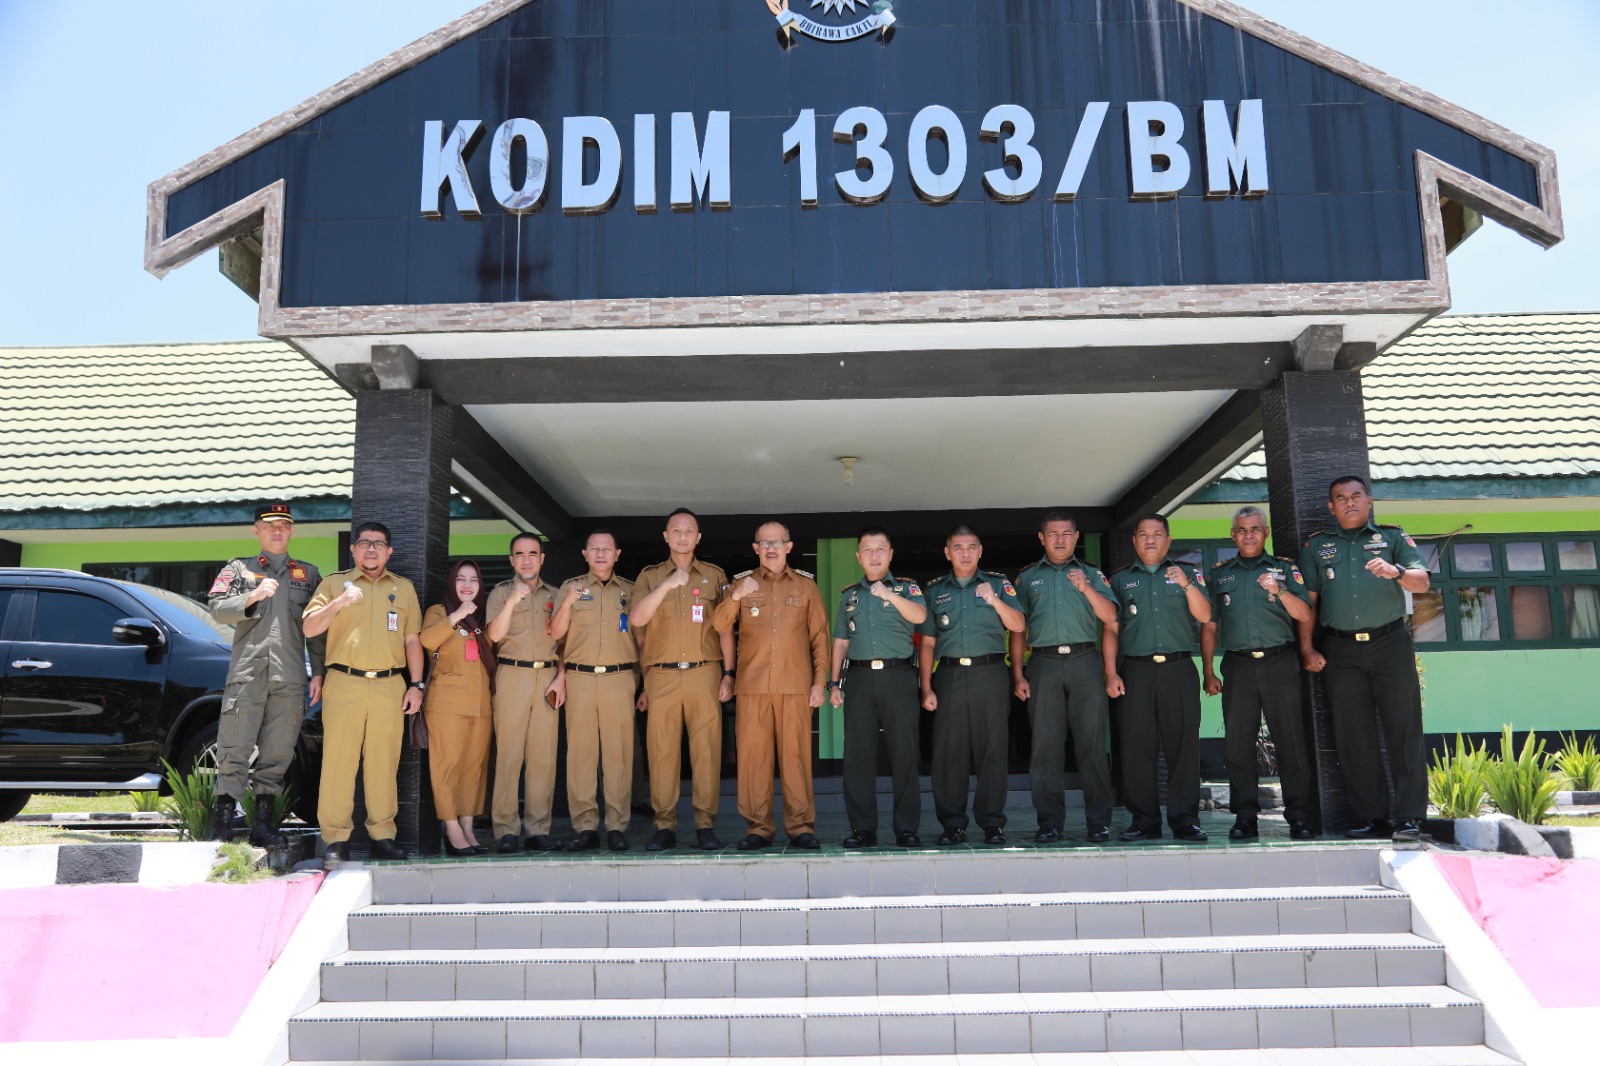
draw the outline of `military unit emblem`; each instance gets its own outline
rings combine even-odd
[[[810,0],[810,9],[825,19],[830,15],[850,20],[845,22],[822,21],[791,11],[790,0],[766,0],[767,6],[777,20],[786,38],[790,40],[796,31],[818,40],[831,42],[855,39],[876,32],[886,38],[896,21],[893,11],[893,0],[833,0]],[[857,18],[860,9],[871,9],[864,17]]]

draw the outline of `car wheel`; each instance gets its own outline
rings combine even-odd
[[[31,793],[26,791],[12,790],[0,790],[0,822],[8,821],[21,812],[31,797]]]
[[[215,720],[201,726],[183,745],[172,765],[181,774],[188,775],[197,765],[200,772],[214,778],[217,771],[217,749],[219,726]]]

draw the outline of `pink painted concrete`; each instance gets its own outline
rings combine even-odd
[[[132,885],[58,886],[0,892],[0,1042],[227,1036],[310,903],[322,880],[319,875],[238,886],[199,884],[167,889]]]
[[[1600,925],[1594,914],[1595,901],[1600,899],[1600,862],[1505,856],[1499,857],[1437,854],[1432,857],[1470,914],[1490,937],[1535,998],[1544,1007],[1600,1007],[1600,983],[1593,979],[1594,960],[1600,957]]]

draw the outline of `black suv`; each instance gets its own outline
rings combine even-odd
[[[232,627],[214,622],[204,607],[182,596],[149,586],[63,570],[0,568],[0,803],[0,821],[16,816],[34,791],[148,790],[161,787],[162,758],[185,771],[200,757],[209,762],[216,740],[221,700],[229,663]],[[298,790],[303,801],[315,799]]]

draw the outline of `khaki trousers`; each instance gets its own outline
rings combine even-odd
[[[791,841],[800,834],[814,832],[815,824],[811,744],[812,710],[805,695],[754,694],[737,696],[735,721],[738,770],[738,806],[751,834],[771,840],[774,835],[772,812],[775,761],[782,788],[785,833]]]
[[[632,765],[634,756],[635,672],[628,670],[598,675],[567,668],[567,784],[571,823],[576,832],[599,829],[598,788],[603,774],[605,805],[605,829],[625,832],[629,824],[632,795]]]
[[[652,804],[656,829],[676,830],[677,804],[681,788],[681,738],[688,729],[695,828],[713,828],[719,807],[722,733],[721,706],[716,697],[722,674],[716,663],[690,669],[652,668],[646,676],[645,686],[648,695],[647,750]]]
[[[435,808],[439,819],[450,820],[482,814],[484,807],[492,718],[485,715],[471,716],[425,711],[429,734],[428,761]]]
[[[366,810],[366,829],[372,840],[392,839],[396,836],[397,772],[406,720],[401,708],[406,686],[403,674],[373,680],[329,670],[324,683],[323,702],[324,743],[319,795],[318,816],[323,840],[329,844],[348,841],[352,832],[355,777],[362,767]]]
[[[550,834],[560,713],[546,704],[543,693],[556,675],[555,667],[533,669],[502,664],[497,668],[493,713],[496,753],[491,816],[495,837],[517,836],[521,827],[529,837]],[[518,781],[524,784],[524,807],[519,820]]]

